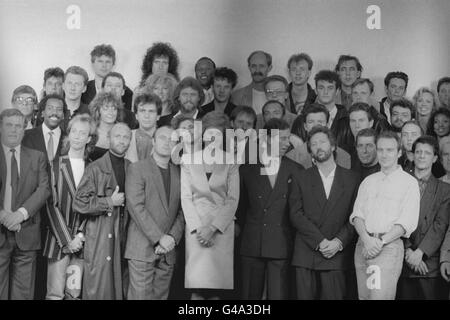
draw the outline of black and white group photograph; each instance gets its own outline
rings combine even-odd
[[[205,317],[254,315],[262,319],[271,312],[271,300],[450,300],[450,0],[25,0],[0,0],[0,300],[174,300],[173,315]],[[205,305],[191,300],[208,300]]]

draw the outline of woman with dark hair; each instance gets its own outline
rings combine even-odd
[[[440,108],[434,112],[430,117],[427,127],[427,134],[437,138],[439,142],[441,138],[449,135],[450,131],[450,110],[444,108]]]
[[[224,294],[224,290],[232,290],[234,285],[233,265],[235,214],[237,208],[239,196],[239,176],[238,165],[226,163],[226,159],[230,159],[223,150],[223,136],[226,129],[230,128],[228,117],[219,111],[212,111],[202,119],[204,134],[204,149],[193,153],[192,159],[201,159],[200,163],[181,163],[181,201],[186,223],[185,239],[186,243],[185,287],[192,290],[191,300],[206,299],[217,299]]]
[[[122,122],[124,116],[121,102],[113,93],[99,92],[89,106],[90,113],[97,126],[97,135],[98,139],[94,148],[89,157],[90,161],[95,161],[104,155],[109,149],[110,145],[109,132],[116,122]]]
[[[144,86],[146,79],[152,74],[157,74],[164,75],[168,73],[172,74],[178,81],[179,79],[178,71],[179,61],[178,55],[174,48],[168,43],[156,42],[149,49],[148,48],[141,67],[142,73],[141,81],[139,86]]]

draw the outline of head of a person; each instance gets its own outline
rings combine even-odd
[[[258,50],[251,53],[247,60],[249,70],[251,74],[252,80],[255,83],[263,83],[272,68],[272,57],[269,53],[262,51]]]
[[[161,114],[162,108],[162,103],[160,99],[157,95],[153,94],[144,93],[136,97],[134,101],[134,107],[136,118],[139,124],[139,128],[145,130],[149,130],[156,127],[157,122]]]
[[[399,98],[401,99],[392,101],[390,105],[391,123],[393,130],[400,133],[403,126],[407,121],[414,119],[415,113],[414,105],[408,100],[404,98]]]
[[[288,61],[287,66],[290,78],[293,84],[299,86],[305,85],[308,81],[311,74],[311,71],[313,66],[313,62],[311,58],[308,54],[304,53],[295,54],[290,57]]]
[[[116,97],[116,95],[111,92],[107,92],[101,91],[95,97],[92,101],[89,106],[90,113],[98,126],[102,122],[108,124],[113,124],[119,122],[123,119],[122,108],[122,104],[121,100]]]
[[[167,158],[169,160],[171,153],[174,144],[172,140],[172,135],[174,131],[172,127],[168,125],[164,125],[156,129],[154,136],[153,147],[153,152],[163,158]]]
[[[333,104],[335,100],[337,91],[341,86],[341,82],[338,74],[330,70],[320,70],[315,76],[315,81],[317,96],[317,101],[321,104],[326,105]]]
[[[202,118],[203,139],[207,141],[204,141],[207,143],[213,140],[215,144],[219,147],[223,148],[224,146],[223,142],[225,138],[225,130],[231,128],[230,120],[227,115],[220,111],[211,111]]]
[[[441,105],[450,108],[450,77],[444,77],[440,79],[439,79],[438,83],[437,88],[438,95],[440,102]]]
[[[163,75],[159,74],[152,74],[146,79],[145,84],[144,91],[155,94],[161,99],[162,103],[171,106],[173,105],[173,97],[175,89],[178,83],[175,77],[171,74],[167,74]]]
[[[442,164],[448,175],[450,172],[450,139],[448,139],[445,143],[440,143],[440,156]],[[441,139],[441,142],[442,142],[443,139]]]
[[[51,94],[45,96],[40,102],[38,107],[39,109],[38,113],[43,120],[44,124],[50,129],[53,130],[62,124],[64,118],[67,111],[67,105],[64,98],[60,95],[56,94]]]
[[[432,113],[428,122],[427,130],[427,134],[436,137],[441,138],[450,134],[450,110],[444,107],[441,107]]]
[[[267,144],[270,149],[270,152],[273,156],[274,152],[272,145],[273,142],[278,141],[278,154],[280,157],[286,154],[289,149],[290,145],[290,126],[285,120],[281,119],[274,118],[265,123],[264,127],[267,131]]]
[[[285,105],[288,94],[287,90],[288,84],[287,80],[283,76],[279,75],[271,75],[266,78],[264,82],[264,89],[267,100],[278,100],[281,104]]]
[[[236,106],[238,107],[234,108],[230,116],[231,125],[233,129],[241,129],[245,131],[249,129],[254,129],[256,125],[256,120],[257,116],[255,110],[252,108],[248,106]]]
[[[376,131],[372,128],[367,128],[359,131],[356,136],[356,149],[358,158],[363,166],[368,167],[375,165],[377,162],[377,156],[376,139],[377,135]]]
[[[374,85],[372,81],[370,79],[366,78],[359,78],[353,83],[352,88],[352,99],[353,103],[360,102],[365,103],[371,105],[372,101],[371,100],[374,90]]]
[[[196,63],[194,68],[195,72],[196,79],[200,82],[203,87],[203,88],[207,89],[211,86],[214,73],[216,66],[214,62],[211,58],[207,57],[201,57]]]
[[[102,88],[105,92],[109,92],[113,93],[119,100],[124,95],[125,91],[125,85],[126,87],[125,80],[123,76],[123,75],[117,72],[109,72],[103,79],[102,84]]]
[[[370,128],[373,126],[374,120],[369,105],[365,103],[357,102],[352,105],[349,110],[349,123],[351,131],[355,138],[359,131],[363,129]]]
[[[401,143],[400,138],[396,132],[386,130],[381,132],[377,137],[376,143],[377,151],[377,155],[378,161],[382,170],[389,170],[394,168],[397,166],[398,160],[402,153],[401,148]]]
[[[63,93],[64,72],[61,68],[57,67],[53,67],[45,70],[44,74],[44,78],[43,87],[45,95],[55,94],[62,95]]]
[[[122,122],[118,122],[111,128],[110,133],[110,151],[119,156],[124,156],[129,147],[132,135],[131,130],[128,125]]]
[[[429,117],[433,111],[437,109],[438,104],[439,104],[437,95],[430,89],[426,87],[421,87],[423,88],[418,89],[415,94],[413,100],[417,115],[416,118],[419,116],[424,117]]]
[[[63,89],[65,94],[66,99],[71,100],[79,100],[82,94],[86,91],[87,85],[89,79],[88,74],[84,69],[78,66],[70,66],[66,71],[64,77]]]
[[[180,136],[183,136],[183,131],[185,131],[189,133],[190,137],[190,143],[193,144],[194,142],[194,121],[195,121],[192,117],[182,114],[180,114],[175,117],[173,117],[171,121],[171,125],[174,130],[177,130]]]
[[[351,87],[356,80],[360,78],[363,69],[361,64],[359,60],[356,56],[346,55],[341,55],[338,60],[335,70],[339,75],[341,82],[341,84],[347,87]]]
[[[431,170],[433,164],[437,161],[439,153],[439,145],[437,139],[431,136],[425,135],[418,138],[414,143],[412,147],[412,151],[414,155],[414,165],[416,169],[423,170]]]
[[[178,81],[179,77],[178,72],[179,60],[178,55],[174,48],[172,47],[170,43],[156,42],[151,47],[147,49],[141,68],[142,72],[141,85],[144,85],[145,81],[150,74],[157,74],[164,75],[168,73],[172,74]]]
[[[25,129],[25,118],[23,114],[18,109],[12,108],[8,108],[1,111],[0,116],[0,135],[1,143],[6,146],[10,148],[14,148],[21,144],[24,135]]]
[[[329,112],[326,107],[322,105],[317,103],[313,103],[308,106],[304,109],[303,113],[304,123],[304,129],[308,134],[314,127],[319,126],[327,126],[329,119]]]
[[[63,144],[62,153],[65,154],[71,149],[77,151],[84,150],[86,158],[89,153],[94,147],[97,141],[97,137],[96,124],[92,117],[87,114],[78,114],[73,117],[69,122],[67,129],[67,135],[65,139]]]
[[[111,72],[115,64],[116,60],[116,53],[114,49],[111,45],[107,44],[102,44],[94,47],[90,54],[91,56],[91,60],[92,68],[97,77],[103,78],[109,73]]]
[[[22,85],[18,87],[13,91],[11,102],[13,107],[21,111],[23,115],[27,118],[31,118],[33,111],[37,105],[37,96],[35,90],[30,86],[26,85]]]
[[[417,139],[418,138],[424,134],[423,130],[419,123],[415,120],[411,120],[406,122],[403,126],[401,130],[401,143],[404,150],[411,153],[413,144]]]
[[[408,83],[408,76],[405,72],[397,71],[395,72],[389,72],[384,79],[385,91],[389,101],[397,100],[403,98],[406,92]]]
[[[214,98],[217,102],[222,103],[228,102],[230,99],[232,91],[236,85],[237,81],[237,75],[232,69],[225,67],[221,67],[216,69],[215,70],[213,76],[213,88]]]
[[[203,104],[205,97],[202,86],[199,81],[192,77],[187,77],[182,79],[175,89],[174,94],[174,100],[177,106],[181,113],[191,113],[196,109]]]
[[[333,134],[330,129],[324,126],[317,126],[312,128],[308,135],[307,146],[308,151],[316,162],[321,163],[328,161],[335,153],[337,147],[335,138]]]
[[[265,123],[274,118],[281,119],[282,119],[285,114],[285,110],[284,105],[277,100],[269,100],[264,104],[262,108],[262,112],[263,118]]]

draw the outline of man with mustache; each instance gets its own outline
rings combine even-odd
[[[386,76],[384,80],[385,87],[385,91],[387,96],[382,99],[379,104],[379,110],[381,114],[385,116],[387,120],[391,123],[391,104],[393,101],[401,99],[405,96],[409,78],[408,79],[408,75],[403,72],[398,71],[396,72],[389,72]]]
[[[415,109],[412,103],[406,99],[402,98],[391,102],[390,109],[390,117],[391,129],[395,132],[400,136],[401,136],[402,127],[406,122],[411,121],[414,117],[415,113]]]
[[[215,63],[211,58],[207,57],[202,57],[196,62],[195,67],[195,75],[197,80],[201,83],[205,97],[204,101],[202,106],[206,105],[213,101],[214,97],[214,93],[212,85],[213,81],[213,77],[216,67]]]
[[[187,77],[181,80],[175,89],[174,94],[174,99],[175,103],[179,110],[179,111],[172,116],[175,117],[182,114],[183,115],[195,119],[199,119],[201,115],[201,110],[200,106],[202,105],[205,98],[204,94],[203,89],[199,81],[192,77]]]
[[[317,165],[299,173],[298,180],[294,181],[289,197],[290,219],[296,231],[292,263],[296,270],[296,278],[297,298],[301,300],[313,300],[317,299],[326,300],[343,300],[346,293],[346,282],[345,271],[351,268],[354,237],[354,230],[348,221],[358,189],[360,179],[359,174],[336,165],[334,158],[336,147],[336,141],[330,129],[323,126],[316,126],[309,132],[307,144],[309,150]]]
[[[35,128],[27,130],[26,129],[22,144],[28,148],[40,151],[44,153],[46,160],[49,165],[47,167],[49,182],[50,180],[51,168],[54,162],[58,162],[65,130],[62,130],[64,115],[68,112],[66,102],[62,96],[55,94],[49,94],[44,97],[39,104],[39,109],[38,114],[40,115],[42,124]],[[47,267],[47,260],[39,253],[37,258],[36,283],[36,299],[45,299]],[[47,215],[47,206],[44,206],[41,211],[41,232],[42,242],[44,242],[47,229],[49,225]]]
[[[127,288],[127,273],[126,262],[123,257],[126,240],[126,231],[128,215],[125,205],[125,173],[130,162],[124,157],[131,140],[131,131],[125,123],[116,123],[110,131],[110,145],[109,152],[88,166],[78,186],[72,208],[87,219],[85,231],[83,289],[83,300],[121,300],[126,296]]]
[[[270,54],[263,51],[254,51],[249,56],[247,60],[250,73],[251,73],[252,81],[249,85],[235,91],[232,96],[232,102],[236,105],[250,106],[255,110],[256,114],[260,114],[262,110],[262,107],[267,100],[264,90],[265,79],[272,68],[272,57]]]
[[[352,85],[360,78],[363,69],[361,64],[359,60],[356,56],[346,55],[341,55],[335,68],[335,72],[338,73],[341,81],[340,92],[336,99],[336,103],[344,105],[346,107],[347,111],[353,103],[352,94]]]

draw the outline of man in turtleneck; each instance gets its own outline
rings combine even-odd
[[[126,238],[127,212],[125,208],[125,174],[129,161],[124,157],[131,141],[131,131],[125,123],[116,123],[110,131],[110,149],[105,155],[91,164],[86,170],[78,187],[73,205],[74,210],[87,217],[85,249],[85,269],[83,277],[83,300],[119,300],[123,299],[127,290],[127,279],[123,276],[128,273],[124,271],[126,264],[122,258]]]
[[[357,163],[354,168],[355,171],[359,171],[361,175],[361,181],[371,174],[380,171],[380,166],[377,159],[376,142],[376,137],[377,135],[375,130],[371,128],[363,129],[357,133],[356,142],[356,150],[359,161]]]

